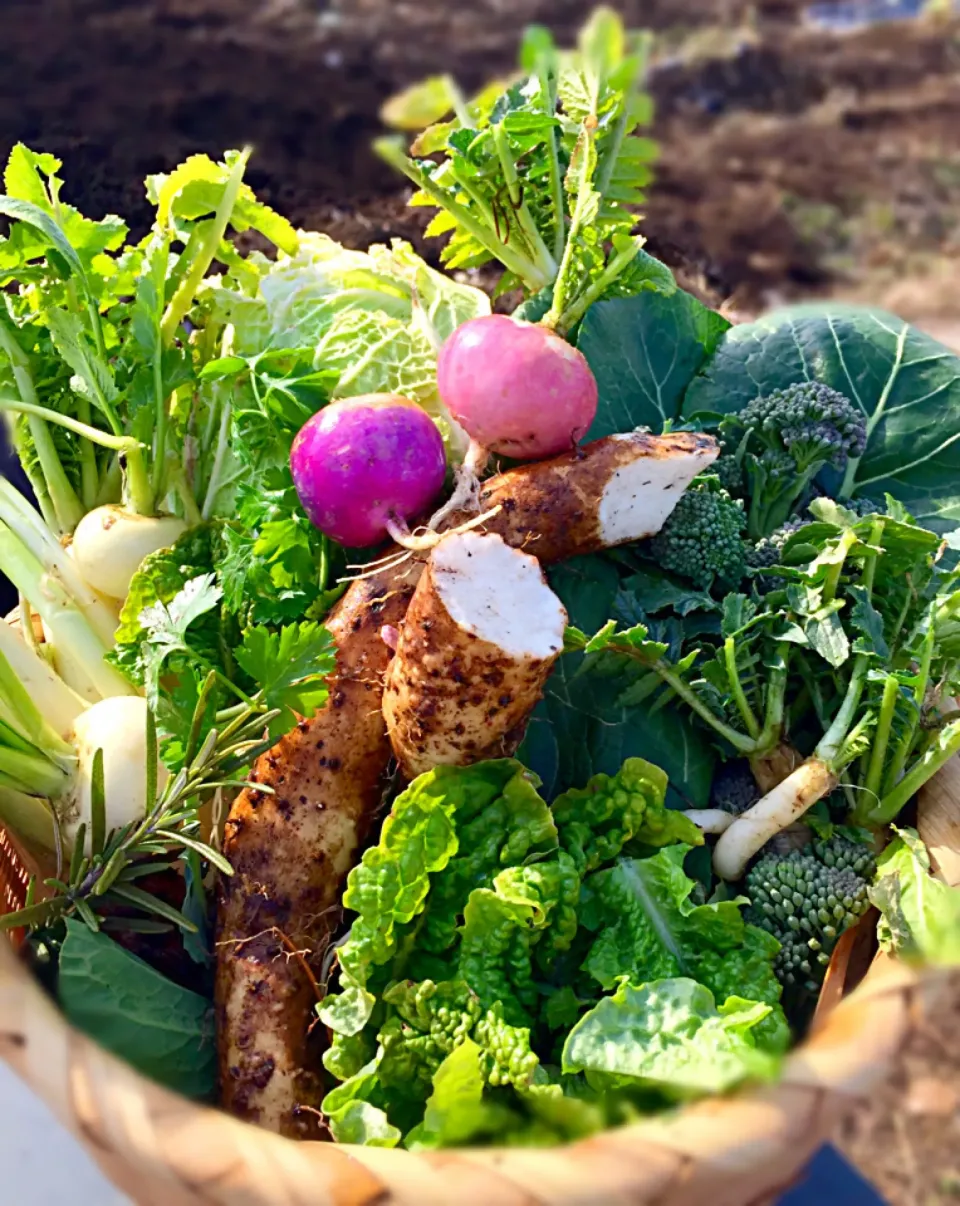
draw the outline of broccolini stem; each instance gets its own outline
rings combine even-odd
[[[915,708],[904,733],[897,744],[893,758],[887,770],[883,785],[883,797],[887,796],[894,790],[914,747],[917,731],[929,681],[935,642],[932,623],[924,635],[919,667],[913,691]]]
[[[861,698],[869,665],[869,660],[867,654],[859,654],[856,659],[847,690],[839,710],[830,727],[816,747],[814,757],[834,769],[844,747],[847,743],[852,721]]]
[[[736,704],[748,733],[755,741],[760,735],[760,726],[744,692],[737,665],[736,648],[736,642],[733,636],[728,636],[724,644],[724,660],[733,698]]]
[[[689,708],[743,755],[751,755],[759,752],[758,742],[734,729],[716,716],[688,685],[664,661],[659,661],[652,667],[660,677]]]
[[[869,825],[882,826],[891,822],[909,801],[960,749],[960,722],[954,722],[941,732],[937,746],[931,749],[915,764],[892,790],[884,795],[869,817]]]
[[[823,586],[822,601],[823,605],[829,604],[835,599],[841,575],[843,571],[847,557],[852,547],[856,542],[856,537],[852,530],[846,530],[837,545],[838,559],[828,565]],[[872,579],[868,588],[872,589]]]
[[[865,794],[864,811],[869,812],[879,800],[885,760],[900,687],[899,681],[895,675],[891,674],[885,678],[880,712],[866,775],[863,785]]]

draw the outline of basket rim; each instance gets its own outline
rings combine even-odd
[[[447,1206],[454,1196],[460,1206],[571,1206],[598,1201],[656,1206],[758,1206],[789,1185],[840,1120],[886,1076],[890,1064],[946,986],[947,971],[913,968],[879,952],[859,986],[816,1020],[809,1038],[789,1054],[778,1083],[692,1103],[670,1114],[634,1123],[555,1148],[469,1148],[427,1152],[293,1141],[181,1097],[151,1081],[72,1027],[6,941],[0,941],[0,1055],[57,1115],[118,1187],[146,1206],[304,1206],[313,1202],[344,1206]],[[919,825],[943,880],[960,885],[960,758],[953,760],[921,794]]]
[[[238,1202],[224,1178],[228,1165],[244,1182],[267,1163],[283,1169],[291,1185],[373,1177],[382,1192],[408,1182],[441,1177],[444,1184],[456,1169],[542,1189],[544,1178],[569,1185],[576,1169],[581,1187],[613,1175],[621,1186],[628,1167],[666,1187],[677,1178],[688,1182],[694,1164],[713,1178],[741,1177],[747,1169],[782,1160],[789,1143],[798,1170],[842,1113],[879,1081],[943,983],[946,973],[918,971],[879,954],[863,982],[819,1023],[810,1038],[790,1054],[778,1084],[693,1103],[667,1116],[634,1123],[553,1149],[471,1148],[422,1153],[327,1143],[301,1143],[272,1134],[212,1108],[189,1101],[152,1082],[71,1026],[8,946],[0,951],[0,1055],[45,1101],[121,1188],[138,1186],[130,1173],[191,1189],[204,1185],[202,1196],[182,1198],[183,1202]],[[271,1194],[242,1201],[301,1202],[301,1197],[278,1197]],[[428,1194],[411,1201],[441,1202]],[[212,1161],[218,1188],[211,1194]],[[202,1143],[188,1142],[189,1135],[206,1136]]]

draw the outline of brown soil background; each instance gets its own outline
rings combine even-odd
[[[747,314],[782,300],[828,294],[885,305],[960,349],[960,20],[938,19],[883,25],[840,36],[817,31],[800,21],[798,0],[620,0],[629,23],[659,31],[658,63],[652,81],[662,158],[645,213],[650,249],[676,268],[684,284],[734,313]],[[114,210],[141,227],[149,218],[141,180],[191,154],[252,142],[257,150],[248,178],[262,196],[296,222],[360,246],[401,234],[434,259],[439,249],[423,242],[424,210],[406,211],[407,190],[368,151],[384,98],[424,74],[450,70],[468,90],[511,68],[521,27],[536,19],[569,40],[592,6],[580,0],[77,0],[6,0],[0,46],[0,155],[18,138],[64,157],[70,200],[92,215]],[[931,1206],[960,1200],[960,981],[951,1001],[903,1054],[893,1081],[853,1116],[838,1142],[895,1206]]]

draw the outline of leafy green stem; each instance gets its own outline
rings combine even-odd
[[[740,677],[737,661],[736,642],[734,636],[728,636],[724,643],[724,661],[732,695],[748,733],[750,737],[755,739],[759,737],[761,732],[760,725],[746,697]]]
[[[866,775],[863,782],[864,794],[864,810],[869,813],[879,799],[885,761],[900,688],[899,681],[895,675],[889,674],[885,679],[877,724],[872,743]],[[862,824],[865,818],[861,817],[857,822]]]
[[[0,411],[23,413],[62,427],[82,437],[89,442],[114,451],[129,453],[140,448],[138,441],[132,437],[113,435],[91,425],[45,407],[10,398],[0,397]]]
[[[185,276],[168,304],[161,323],[161,336],[164,346],[171,345],[181,322],[192,305],[197,289],[210,267],[226,231],[240,192],[244,174],[252,149],[247,147],[238,155],[228,178],[211,224]]]
[[[82,504],[67,476],[55,447],[52,436],[44,420],[51,413],[39,405],[27,356],[20,347],[13,325],[4,308],[0,310],[0,348],[10,361],[21,407],[27,406],[28,425],[42,473],[47,495],[56,518],[57,525],[62,535],[72,531],[83,516]]]
[[[564,309],[556,323],[555,329],[560,333],[564,333],[572,328],[583,316],[589,308],[617,279],[636,258],[646,240],[637,236],[612,256],[601,274],[593,280],[587,288]]]

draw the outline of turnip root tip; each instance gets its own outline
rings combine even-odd
[[[735,821],[733,814],[720,809],[686,809],[684,814],[706,835],[722,835]]]
[[[397,650],[386,675],[383,708],[391,743],[403,774],[409,780],[439,765],[462,765],[512,754],[521,741],[530,714],[538,700],[547,677],[562,649],[567,612],[547,584],[536,558],[509,547],[500,536],[463,533],[446,535],[433,553],[402,624]]]

